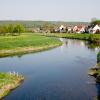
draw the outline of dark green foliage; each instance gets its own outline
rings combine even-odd
[[[14,26],[11,24],[9,24],[7,28],[8,32],[9,33],[13,33],[14,30]]]
[[[97,63],[100,63],[100,51],[97,55]]]
[[[25,32],[25,30],[23,26],[24,25],[17,24],[14,28],[13,32],[16,33],[20,33],[18,34]]]
[[[98,20],[91,22],[92,26],[93,24],[96,25],[96,24],[100,25],[100,20]]]

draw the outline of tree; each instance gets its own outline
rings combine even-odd
[[[7,32],[8,34],[8,25],[2,25],[4,26],[0,26],[0,32],[2,35],[6,35]]]
[[[14,26],[11,24],[9,24],[8,27],[8,33],[12,34],[13,35],[14,30]]]
[[[43,31],[48,32],[49,32],[53,33],[54,31],[54,27],[56,26],[48,22],[47,22],[43,25],[43,29],[42,27]]]
[[[15,26],[13,32],[15,33],[19,33],[20,36],[20,32],[21,33],[25,32],[25,29],[23,25],[19,24],[18,24],[16,25]]]
[[[9,33],[8,29],[8,25],[4,25],[3,27],[4,31],[4,33]]]
[[[92,21],[91,24],[92,25],[98,25],[96,24],[100,25],[100,20],[94,20],[96,21]]]
[[[0,35],[4,35],[4,31],[3,26],[0,26]]]

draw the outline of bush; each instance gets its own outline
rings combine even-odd
[[[97,63],[100,63],[100,51],[97,55]]]

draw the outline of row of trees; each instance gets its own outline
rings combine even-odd
[[[0,35],[4,35],[8,34],[13,35],[19,35],[24,32],[25,32],[25,29],[23,25],[19,24],[13,25],[14,24],[10,24],[8,25],[4,25],[0,26]]]
[[[47,22],[45,23],[44,23],[40,29],[44,31],[45,32],[50,32],[50,33],[54,32],[54,30],[56,26],[55,24],[51,24]]]

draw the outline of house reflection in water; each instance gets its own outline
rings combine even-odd
[[[66,50],[67,45],[68,47],[68,40],[64,38],[60,38],[60,41],[64,43],[63,44],[61,47],[61,51],[64,52],[64,50]]]
[[[80,40],[74,40],[70,39],[60,38],[60,41],[64,43],[63,44],[61,47],[61,51],[65,52],[63,51],[67,52],[67,48],[72,48],[73,50],[74,46],[80,48],[81,47],[85,47],[85,42]]]

